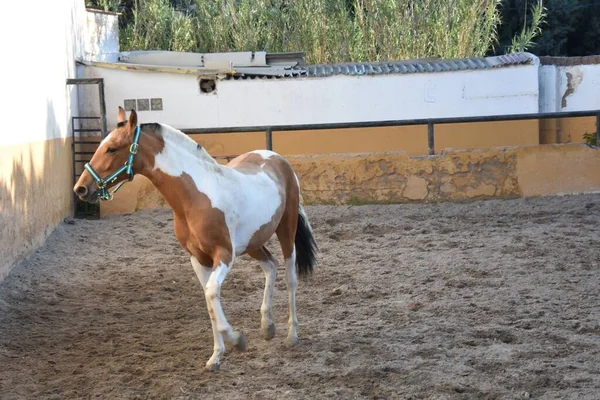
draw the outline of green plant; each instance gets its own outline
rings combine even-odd
[[[531,11],[532,15],[532,20],[529,28],[527,25],[527,17],[524,18],[524,25],[521,32],[513,38],[512,43],[508,48],[508,52],[512,53],[525,51],[534,46],[535,46],[534,39],[542,33],[541,27],[545,20],[546,16],[546,9],[544,8],[542,0],[539,0],[538,4],[532,7]]]
[[[502,0],[235,0],[187,0],[185,13],[178,13],[168,0],[135,0],[132,11],[132,19],[123,29],[121,34],[123,50],[142,50],[146,49],[209,52],[264,50],[272,52],[289,51],[305,51],[308,63],[325,63],[396,60],[409,58],[438,57],[448,58],[482,56],[497,42],[497,28],[500,22],[499,9]]]
[[[86,0],[86,7],[98,8],[106,11],[115,12],[119,12],[122,4],[122,0]]]
[[[598,145],[596,133],[589,133],[587,132],[583,134],[583,138],[588,145],[596,146]]]

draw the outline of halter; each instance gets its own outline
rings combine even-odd
[[[125,180],[119,183],[112,192],[105,186],[114,182],[121,173],[126,172],[129,176],[128,181],[132,181],[134,177],[133,164],[136,153],[137,154],[139,146],[140,126],[137,125],[133,141],[130,147],[127,160],[123,166],[106,178],[102,179],[88,162],[83,166],[90,174],[93,177],[100,192],[99,197],[101,200],[110,201],[113,199],[113,195],[121,188],[121,186],[127,182]]]

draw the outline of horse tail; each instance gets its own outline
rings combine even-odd
[[[302,205],[299,205],[298,222],[295,239],[297,273],[301,276],[306,276],[312,274],[314,266],[316,262],[316,254],[318,250],[308,218]]]

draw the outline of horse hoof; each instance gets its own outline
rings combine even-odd
[[[220,364],[218,363],[216,364],[207,364],[205,368],[206,371],[213,373],[219,372],[220,368]]]
[[[276,324],[272,323],[266,327],[261,328],[262,336],[265,340],[269,340],[273,338],[275,335],[276,330],[275,325]]]
[[[239,337],[237,339],[235,343],[235,348],[241,351],[245,351],[247,347],[247,342],[245,337],[243,334],[239,333]]]
[[[291,346],[295,345],[299,343],[299,341],[298,337],[295,336],[291,337],[288,336],[285,341],[287,345]]]

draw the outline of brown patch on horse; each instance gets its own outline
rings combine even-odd
[[[259,173],[263,171],[262,164],[273,158],[265,159],[260,154],[251,152],[240,155],[226,164],[229,167],[237,170],[243,173],[248,174],[255,174]]]
[[[143,124],[140,126],[141,132],[138,151],[139,156],[135,156],[133,168],[135,173],[145,173],[154,168],[154,164],[155,156],[164,150],[164,140],[161,133],[161,128],[159,124]],[[119,159],[118,164],[123,165],[129,154],[129,148],[133,140],[133,134],[129,132],[127,126],[115,129],[115,134],[104,144],[108,147],[115,145],[122,147],[124,146],[127,150],[122,163]],[[123,179],[127,179],[130,177],[124,172],[117,181],[107,186],[110,188]]]
[[[145,173],[154,168],[155,156],[160,153],[161,153],[164,148],[164,140],[162,136],[161,127],[159,124],[150,123],[152,124],[144,124],[140,125],[141,133],[138,152],[144,156],[138,157],[134,160],[134,170],[138,173],[144,172]]]
[[[177,178],[155,169],[153,173],[157,187],[173,210],[174,214],[174,226],[175,234],[182,247],[197,259],[202,266],[215,267],[221,262],[231,264],[233,251],[229,232],[226,222],[224,213],[220,210],[213,207],[208,196],[198,190],[192,178],[186,172]]]
[[[247,254],[254,259],[260,261],[275,261],[272,255],[269,251],[265,246],[263,246],[258,249],[250,251]]]

